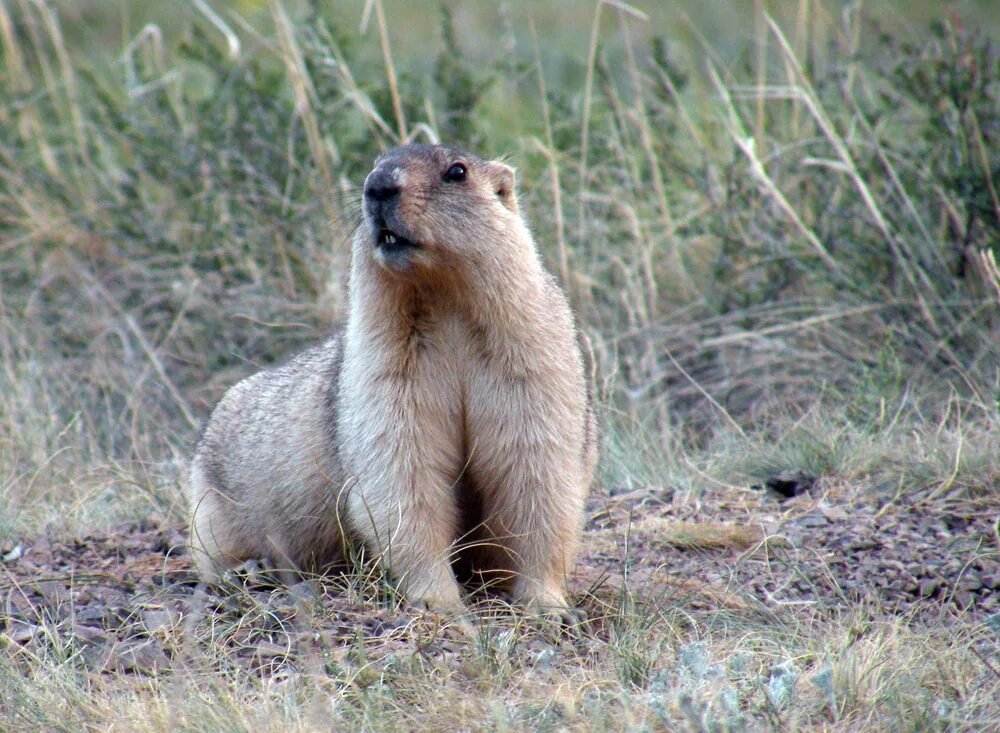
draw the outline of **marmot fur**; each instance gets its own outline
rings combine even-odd
[[[486,161],[454,147],[411,145],[381,155],[364,185],[364,220],[353,238],[347,323],[326,342],[298,355],[284,365],[256,373],[229,389],[213,413],[195,452],[190,474],[192,548],[199,569],[206,581],[248,559],[264,558],[277,567],[316,571],[339,558],[346,539],[360,540],[378,557],[408,599],[437,609],[460,610],[463,604],[452,561],[463,552],[476,569],[505,584],[515,600],[534,613],[566,610],[565,582],[579,538],[583,507],[596,462],[595,425],[584,364],[567,298],[544,267],[517,203],[513,170],[502,162]]]

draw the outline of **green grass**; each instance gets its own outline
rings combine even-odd
[[[749,3],[683,5],[687,22],[672,9],[567,3],[541,12],[517,3],[487,11],[378,8],[360,34],[360,10],[337,4],[236,2],[213,21],[194,3],[155,17],[140,6],[66,5],[15,0],[0,7],[0,541],[85,534],[131,518],[183,522],[181,481],[199,424],[229,384],[317,339],[344,313],[348,232],[358,214],[358,187],[377,152],[404,139],[442,139],[508,159],[518,170],[522,202],[547,262],[565,286],[594,349],[604,438],[598,493],[638,486],[731,487],[734,493],[778,470],[802,470],[861,491],[886,482],[929,501],[966,500],[997,507],[1000,325],[1000,85],[992,4],[960,3],[953,14],[932,3],[851,5],[819,2]],[[284,681],[260,680],[212,656],[213,639],[202,639],[208,666],[146,681],[90,676],[78,656],[54,643],[50,657],[0,657],[0,728],[23,729],[522,729],[984,729],[1000,723],[996,683],[976,651],[998,641],[989,629],[959,622],[915,623],[863,607],[842,618],[775,621],[659,605],[652,585],[610,603],[608,631],[578,646],[532,652],[532,632],[507,620],[451,656],[427,658],[416,634],[401,651],[374,650],[368,663],[350,655]]]

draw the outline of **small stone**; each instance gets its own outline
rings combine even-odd
[[[158,672],[166,670],[169,666],[169,660],[162,646],[158,641],[151,639],[138,644],[125,647],[117,647],[113,649],[110,661],[110,665],[122,671],[149,676],[155,676]]]
[[[37,585],[38,589],[45,598],[48,603],[54,606],[60,605],[68,600],[68,590],[63,583],[55,581],[46,581]]]
[[[319,602],[321,595],[319,584],[313,580],[306,579],[288,587],[287,591],[289,596],[296,601],[305,604],[309,608],[315,607]]]
[[[996,590],[1000,589],[1000,569],[992,569],[994,570],[984,572],[981,576],[984,586]]]
[[[940,578],[926,578],[920,581],[919,590],[920,597],[925,598],[932,598],[943,583]]]
[[[180,615],[176,610],[165,608],[151,608],[143,611],[141,617],[142,626],[148,634],[153,635],[166,633],[177,625],[180,619]]]
[[[980,575],[973,571],[966,573],[959,582],[957,587],[960,590],[972,592],[979,590],[983,585],[982,579]]]
[[[879,542],[873,538],[865,538],[859,537],[853,539],[846,549],[852,551],[865,551],[877,548],[879,547]]]
[[[830,520],[823,516],[816,514],[802,516],[797,522],[803,527],[812,529],[826,526],[830,524]]]
[[[76,621],[85,624],[93,625],[101,623],[105,616],[104,609],[96,605],[87,605],[78,608],[75,614]]]
[[[291,652],[288,646],[277,644],[273,642],[263,640],[253,644],[251,656],[260,663],[277,658],[282,658],[286,656]]]
[[[82,647],[82,658],[86,667],[93,670],[100,671],[106,669],[113,653],[114,636],[101,628],[76,624],[72,627],[72,634]]]
[[[964,590],[955,591],[954,600],[958,606],[963,609],[967,609],[973,606],[974,600],[973,594]]]
[[[848,517],[847,512],[842,507],[829,505],[822,501],[818,508],[826,518],[832,522],[840,522],[845,521]]]
[[[41,627],[27,622],[15,619],[11,622],[10,627],[7,631],[6,634],[11,641],[18,644],[23,644],[33,639],[41,633]]]
[[[110,643],[113,638],[111,634],[101,628],[77,624],[72,627],[73,636],[85,643],[95,644],[106,643]]]

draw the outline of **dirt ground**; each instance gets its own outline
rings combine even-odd
[[[898,497],[886,486],[868,492],[820,490],[809,477],[793,476],[769,480],[769,486],[749,489],[734,501],[731,489],[725,492],[726,500],[708,495],[695,500],[671,492],[633,492],[608,499],[605,511],[592,517],[589,527],[598,541],[585,560],[614,573],[623,559],[599,540],[629,531],[632,588],[642,587],[645,576],[662,575],[667,589],[673,576],[677,588],[738,607],[773,607],[799,605],[826,612],[866,603],[901,614],[949,613],[975,619],[1000,611],[1000,536],[995,512],[973,502],[943,502],[935,497]],[[797,495],[789,497],[771,489],[771,485]]]
[[[691,496],[680,491],[645,489],[594,497],[589,503],[583,553],[571,589],[594,620],[615,595],[627,590],[643,601],[704,609],[724,608],[736,614],[835,613],[864,604],[914,620],[927,613],[938,619],[981,621],[1000,612],[1000,540],[997,517],[973,502],[948,503],[935,496],[902,498],[887,488],[847,492],[817,485],[805,476],[772,479],[769,486]],[[356,588],[335,578],[315,584],[322,613],[303,625],[301,599],[280,589],[263,587],[238,593],[198,592],[181,527],[148,523],[121,527],[111,534],[60,541],[29,537],[0,549],[0,646],[29,650],[62,638],[93,672],[155,675],[180,663],[195,623],[223,641],[234,663],[260,669],[314,649],[347,649],[358,637],[392,639],[399,628],[415,622],[417,612],[395,611],[384,600],[360,599]],[[447,633],[434,643],[449,644]]]

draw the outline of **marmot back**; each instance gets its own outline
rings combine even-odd
[[[532,611],[568,613],[564,585],[578,542],[583,505],[597,460],[594,418],[572,316],[563,293],[542,266],[532,238],[518,208],[512,168],[448,146],[406,146],[381,155],[364,185],[364,220],[353,239],[347,323],[331,340],[292,359],[284,366],[255,374],[232,388],[216,408],[198,446],[191,470],[192,542],[198,567],[207,579],[248,559],[263,557],[280,568],[313,570],[335,559],[346,539],[364,542],[390,572],[410,601],[457,611],[464,607],[451,561],[461,550],[487,578],[505,585],[516,600]]]

